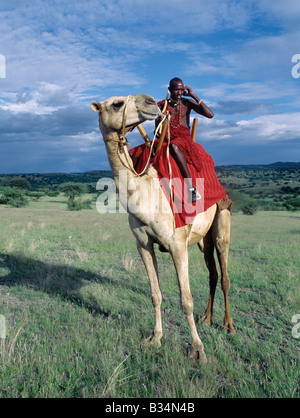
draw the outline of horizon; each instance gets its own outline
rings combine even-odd
[[[79,175],[88,173],[99,172],[97,171],[104,172],[112,172],[111,168],[107,169],[91,170],[86,171],[76,172],[59,172],[61,171],[55,172],[30,172],[8,173],[0,173],[0,176],[7,176],[38,175],[52,175],[56,174],[69,175]],[[272,163],[266,164],[231,164],[219,165],[215,165],[215,169],[226,167],[267,167],[271,166],[290,165],[299,165],[299,169],[300,167],[300,161],[277,161]]]
[[[1,34],[0,57],[0,170],[1,174],[34,173],[68,173],[110,170],[104,144],[99,130],[97,116],[88,106],[92,100],[102,101],[112,96],[124,96],[142,93],[150,94],[158,101],[165,98],[169,80],[175,76],[179,77],[211,108],[215,115],[211,121],[192,112],[191,117],[199,117],[196,139],[212,157],[216,166],[241,165],[267,165],[280,161],[300,161],[300,3],[296,0],[263,0],[259,1],[215,0],[208,2],[188,0],[183,4],[177,0],[152,0],[151,5],[141,0],[104,0],[100,3],[95,0],[78,1],[58,0],[12,1],[2,0],[0,6]],[[139,133],[135,130],[127,136],[133,147],[143,142]],[[151,140],[153,136],[154,122],[145,122],[143,125]]]

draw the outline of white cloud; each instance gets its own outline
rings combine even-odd
[[[296,113],[264,116],[259,117],[249,120],[242,120],[236,123],[245,131],[250,130],[256,132],[257,138],[264,140],[274,141],[283,140],[288,140],[300,137],[300,112]]]
[[[300,112],[288,114],[277,114],[260,116],[247,120],[245,119],[236,121],[222,120],[213,120],[199,119],[198,138],[199,136],[200,141],[214,141],[227,140],[224,142],[231,143],[236,142],[240,144],[253,144],[254,147],[257,143],[288,141],[293,140],[300,137]]]
[[[278,98],[281,85],[271,82],[267,83],[263,82],[253,82],[237,83],[233,82],[229,83],[217,83],[209,87],[199,89],[200,92],[206,97],[218,99],[223,101],[236,100],[234,101],[241,100],[247,101],[260,100],[264,99],[269,100]],[[284,90],[284,95],[289,95],[294,94],[294,90],[291,87],[288,91]]]

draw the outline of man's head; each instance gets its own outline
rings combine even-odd
[[[176,77],[172,79],[171,79],[169,83],[169,88],[170,90],[175,86],[173,85],[178,85],[176,84],[181,83],[183,86],[183,82],[180,78]]]
[[[169,89],[171,94],[171,98],[175,100],[180,100],[184,93],[185,88],[184,87],[183,81],[180,78],[176,77],[172,79],[171,79],[169,83]]]

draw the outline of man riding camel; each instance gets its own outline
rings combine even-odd
[[[170,96],[166,110],[169,111],[171,117],[170,122],[170,151],[172,156],[175,160],[187,185],[189,191],[191,195],[191,201],[194,202],[201,197],[192,183],[192,178],[187,163],[188,160],[200,172],[201,157],[197,152],[197,145],[192,140],[190,133],[190,114],[191,110],[208,118],[215,116],[205,103],[197,97],[190,87],[184,85],[181,79],[176,77],[169,81],[169,86]],[[165,107],[165,100],[157,103],[161,110]],[[183,96],[191,97],[193,100],[183,98]],[[161,120],[158,117],[156,124]]]
[[[159,138],[155,140],[154,148],[154,155],[151,159],[151,163],[156,170],[160,179],[164,179],[174,175],[181,176],[182,182],[186,185],[188,192],[188,202],[194,204],[201,199],[205,201],[202,210],[206,211],[212,204],[217,204],[218,211],[231,207],[232,201],[228,198],[224,189],[217,178],[214,167],[214,162],[212,158],[199,143],[192,140],[190,129],[190,114],[192,110],[198,114],[211,119],[214,115],[208,106],[201,100],[197,96],[189,86],[185,86],[182,80],[176,77],[169,81],[169,85],[170,97],[157,103],[163,114],[156,121],[156,127],[166,113],[169,117],[169,123],[165,138],[160,149],[156,151],[156,148],[159,143]],[[147,163],[149,156],[149,148],[145,143],[129,150],[131,156],[134,162],[135,169],[138,173],[142,172]],[[204,179],[204,189],[199,194],[195,186],[198,179]],[[178,220],[177,227],[185,224],[187,218],[183,216]],[[170,163],[172,167],[172,175],[170,172]],[[196,211],[201,207],[197,205]],[[167,152],[168,146],[170,153]]]

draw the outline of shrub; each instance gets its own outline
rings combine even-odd
[[[241,208],[242,212],[247,215],[254,215],[257,211],[257,203],[253,202],[251,202],[244,204]]]
[[[42,192],[34,191],[36,192],[31,192],[29,195],[33,200],[38,201],[43,195],[44,197],[44,193]]]
[[[23,190],[30,190],[31,186],[28,180],[22,177],[19,177],[15,176],[17,177],[8,178],[3,180],[2,182],[3,186],[20,189]]]
[[[288,211],[293,211],[300,210],[300,197],[296,198],[291,198],[287,200],[286,201],[283,205]]]
[[[69,199],[67,203],[68,210],[73,211],[78,211],[84,209],[91,209],[91,207],[92,201],[90,200],[81,201],[80,199],[76,200],[75,199],[73,200]]]
[[[0,200],[0,204],[6,204],[13,207],[23,207],[27,205],[28,203],[28,199],[20,189],[9,187],[3,187],[1,191]]]
[[[50,190],[48,191],[47,192],[47,196],[51,197],[55,197],[59,195],[60,194],[59,191],[55,190]]]
[[[69,199],[67,203],[68,210],[73,211],[78,211],[82,209],[82,202],[79,200]]]
[[[69,199],[68,200],[67,204],[68,210],[77,211],[83,209],[83,205],[81,201],[79,200],[76,201],[74,197],[79,196],[84,193],[87,193],[87,188],[85,184],[69,182],[67,182],[62,184],[59,187],[59,191],[63,192]]]

